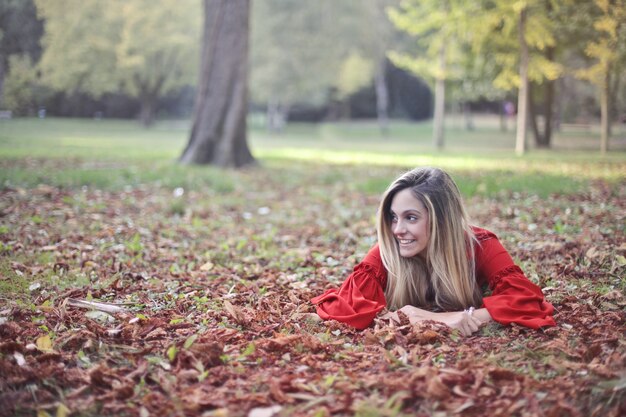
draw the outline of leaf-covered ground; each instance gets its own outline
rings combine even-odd
[[[610,183],[595,181],[578,193],[545,198],[503,191],[492,198],[473,196],[465,200],[475,223],[496,232],[532,281],[539,283],[556,310],[557,327],[537,331],[491,324],[467,339],[439,324],[392,326],[379,320],[366,331],[356,331],[337,322],[318,322],[309,299],[343,280],[375,241],[374,218],[380,193],[357,186],[367,179],[385,184],[400,172],[398,168],[332,167],[313,165],[265,168],[225,173],[215,183],[187,189],[148,185],[109,190],[45,185],[32,188],[3,188],[0,197],[0,415],[257,416],[344,416],[617,416],[626,414],[625,284],[626,258],[626,182]]]

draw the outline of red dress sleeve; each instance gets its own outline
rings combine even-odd
[[[493,319],[502,324],[516,323],[523,326],[535,329],[545,326],[552,326],[557,325],[552,317],[554,309],[552,305],[544,300],[544,296],[540,288],[529,280],[519,268],[494,234],[483,229],[474,228],[479,244],[476,248],[476,269],[478,282],[487,282],[493,294],[483,298],[483,305],[488,311]]]
[[[378,313],[386,306],[384,291],[386,283],[387,273],[382,263],[378,245],[375,245],[368,253],[366,257],[355,267],[353,271],[343,283],[339,289],[329,289],[323,294],[312,299],[312,303],[316,304],[317,314],[324,320],[333,319],[347,324],[358,329],[363,329],[369,326]]]

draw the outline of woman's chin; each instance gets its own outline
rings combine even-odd
[[[417,255],[418,253],[418,251],[409,249],[404,249],[400,248],[399,253],[401,257],[407,258],[411,258]]]

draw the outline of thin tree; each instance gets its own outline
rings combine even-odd
[[[422,49],[421,54],[410,54],[391,51],[389,57],[393,63],[414,73],[428,80],[434,85],[435,97],[433,121],[433,143],[435,148],[439,150],[444,147],[444,123],[446,68],[448,63],[447,48],[454,38],[453,33],[457,23],[451,20],[449,10],[449,1],[430,0],[426,1],[413,0],[401,3],[398,8],[390,8],[388,12],[390,19],[396,28],[415,37],[417,43]]]
[[[518,95],[518,108],[517,121],[516,144],[515,150],[518,155],[524,154],[526,147],[526,138],[528,125],[527,121],[528,115],[528,100],[529,84],[528,71],[529,57],[528,46],[525,39],[527,15],[527,9],[523,8],[520,12],[519,17],[519,34],[520,56],[520,65],[519,69],[520,85]]]
[[[509,93],[517,89],[518,95],[516,145],[515,150],[518,155],[524,154],[527,147],[526,140],[530,116],[530,82],[540,83],[545,80],[556,80],[563,71],[562,66],[552,60],[546,50],[555,46],[554,25],[549,19],[550,15],[546,0],[529,0],[513,2],[509,0],[496,0],[483,3],[483,13],[474,28],[481,50],[497,64],[499,72],[493,81],[493,86]],[[549,5],[554,9],[558,5],[551,0]]]
[[[388,9],[389,18],[396,28],[415,37],[416,45],[421,50],[417,53],[410,53],[391,51],[388,55],[394,64],[406,69],[427,80],[433,85],[435,94],[433,124],[433,143],[435,148],[439,150],[444,148],[445,135],[444,128],[446,84],[462,78],[462,63],[466,61],[466,54],[468,50],[465,45],[475,22],[478,3],[460,0],[408,0],[400,3],[399,7]]]
[[[612,112],[611,87],[615,85],[620,76],[626,61],[626,9],[626,5],[623,1],[613,2],[606,0],[594,0],[595,5],[602,11],[592,25],[597,33],[595,39],[587,43],[585,54],[594,60],[593,65],[577,72],[579,77],[588,80],[595,85],[599,93],[601,116],[601,127],[600,150],[603,155],[608,151],[611,132],[611,116]]]
[[[247,81],[248,61],[250,0],[204,0],[204,25],[200,71],[200,77],[195,104],[192,129],[189,141],[180,159],[181,163],[210,164],[226,167],[240,167],[255,162],[247,143],[247,125],[246,120],[248,101]]]

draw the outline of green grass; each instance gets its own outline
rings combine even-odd
[[[514,131],[501,132],[495,119],[477,119],[477,128],[472,131],[463,130],[459,121],[450,119],[446,132],[446,150],[437,153],[431,147],[431,123],[393,122],[387,136],[383,136],[375,123],[291,124],[282,132],[271,134],[260,128],[251,128],[249,134],[250,147],[264,168],[290,172],[285,177],[286,184],[296,186],[303,177],[293,173],[299,171],[308,177],[311,171],[317,172],[322,183],[328,184],[340,181],[350,182],[360,191],[376,194],[384,190],[390,179],[403,170],[420,165],[438,166],[451,171],[465,195],[495,195],[503,190],[507,192],[530,192],[543,196],[556,192],[573,193],[597,178],[616,183],[626,177],[626,157],[623,128],[615,128],[614,151],[605,156],[590,150],[597,146],[597,134],[565,130],[554,137],[554,150],[531,150],[523,157],[514,156]],[[219,193],[234,191],[237,173],[204,167],[186,167],[174,163],[187,142],[189,121],[163,121],[146,130],[133,121],[73,119],[26,119],[0,120],[0,185],[11,187],[33,187],[43,184],[65,187],[89,186],[106,189],[118,189],[146,184],[188,189],[206,187]],[[350,178],[341,173],[349,166],[367,168],[368,175]],[[320,171],[320,162],[325,168]]]

